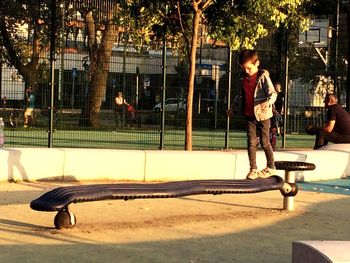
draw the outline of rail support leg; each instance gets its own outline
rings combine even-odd
[[[282,193],[284,197],[283,204],[283,209],[289,211],[293,211],[294,209],[294,198],[298,191],[298,188],[296,183],[295,182],[295,175],[293,171],[287,171],[286,169],[285,174],[285,180],[288,190],[283,193]]]
[[[65,208],[59,211],[58,212],[55,217],[54,220],[54,224],[56,229],[71,228],[73,228],[76,224],[76,219],[75,215],[71,212],[69,211],[68,207]]]

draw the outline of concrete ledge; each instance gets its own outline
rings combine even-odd
[[[168,181],[185,180],[208,179],[234,179],[235,172],[236,156],[233,152],[226,152],[214,151],[210,152],[204,151],[194,151],[190,152],[182,151],[146,151],[146,156],[145,177],[146,181]]]
[[[344,176],[349,176],[350,174],[350,144],[329,144],[321,148],[322,152],[323,150],[334,151],[346,153],[348,154],[348,161],[344,172]]]
[[[0,152],[1,165],[0,176],[0,181],[16,180],[22,181],[26,181],[46,179],[63,179],[64,169],[64,153],[61,149],[35,148],[13,148],[11,149],[2,149]]]
[[[350,153],[350,144],[329,144],[319,149],[321,150],[325,150],[340,151]]]
[[[61,149],[65,152],[63,177],[68,179],[83,180],[127,180],[144,181],[145,151],[119,150],[111,150],[103,149],[99,150],[93,149]]]
[[[306,162],[316,163],[316,169],[308,172],[304,178],[299,178],[299,180],[311,181],[306,178],[308,177],[312,178],[312,181],[325,180],[340,178],[349,175],[347,171],[349,160],[349,154],[345,152],[325,150],[311,150],[309,151],[305,151],[306,157]]]
[[[225,151],[195,151],[191,152],[179,151],[152,151],[130,150],[93,149],[23,148],[11,148],[9,149],[0,149],[0,159],[2,164],[0,168],[0,181],[17,180],[42,180],[46,179],[85,180],[121,180],[144,181],[169,181],[203,179],[244,179],[249,169],[247,150]],[[342,147],[333,149],[290,151],[278,151],[274,153],[276,161],[304,161],[316,163],[316,170],[296,173],[297,180],[313,181],[339,178],[350,175],[350,146],[348,151]],[[258,169],[266,168],[266,161],[264,153],[261,149],[257,154]],[[284,176],[284,171],[276,171],[277,175]]]
[[[294,241],[292,245],[292,263],[323,263],[336,262],[341,263],[350,262],[350,241]]]

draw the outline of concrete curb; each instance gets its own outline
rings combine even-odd
[[[31,148],[2,148],[0,152],[1,165],[0,170],[0,181],[5,182],[11,180],[20,181],[24,180],[35,181],[55,179],[64,180],[115,180],[138,181],[170,181],[204,179],[244,179],[249,169],[249,164],[246,150],[224,151],[194,151],[190,152],[180,151],[116,150],[107,149]],[[297,172],[296,176],[298,180],[309,181],[314,181],[339,178],[350,175],[350,147],[346,148],[341,145],[332,145],[329,150],[326,146],[323,150],[275,151],[275,161],[303,161],[315,163],[317,168],[313,171]],[[263,169],[266,165],[265,154],[260,150],[257,154],[258,169]],[[284,176],[284,171],[276,171],[277,175]]]

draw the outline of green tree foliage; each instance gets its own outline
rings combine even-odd
[[[48,53],[49,45],[50,5],[46,1],[24,0],[2,0],[3,4],[0,13],[0,55],[2,62],[14,67],[27,85],[31,85],[35,89],[37,88],[38,78],[44,78],[48,63],[45,59]]]
[[[156,0],[151,0],[144,4],[149,12],[150,17],[155,17],[153,28],[154,32],[164,32],[165,26],[167,35],[173,42],[179,44],[175,46],[189,61],[189,78],[187,89],[187,103],[186,134],[185,149],[192,150],[192,107],[196,58],[196,51],[198,44],[198,30],[200,25],[205,26],[213,39],[224,42],[237,51],[241,48],[253,48],[256,44],[258,39],[266,36],[276,28],[281,26],[290,27],[295,26],[305,28],[308,26],[308,20],[303,16],[302,7],[309,0],[233,0],[229,1],[223,0],[186,0],[182,1],[170,0],[166,1]],[[167,12],[165,12],[165,6],[167,6]]]
[[[300,28],[305,29],[308,27],[308,19],[306,18],[304,5],[310,1],[304,0],[285,1],[267,0],[246,0],[232,1],[218,0],[206,10],[206,20],[209,34],[215,39],[223,41],[229,45],[234,50],[238,50],[242,48],[253,48],[257,43],[258,39],[265,37],[277,28],[284,27]]]
[[[146,21],[142,19],[142,13],[136,1],[129,1],[105,0],[101,1],[91,0],[63,0],[55,1],[57,5],[65,3],[65,9],[57,8],[56,33],[56,53],[61,52],[61,44],[65,39],[66,32],[62,33],[62,20],[63,16],[65,31],[74,31],[83,30],[87,37],[85,48],[79,52],[88,52],[88,69],[89,91],[88,98],[82,112],[82,118],[81,125],[99,127],[99,113],[109,71],[109,63],[113,46],[120,35],[122,40],[128,42],[131,38],[138,47],[149,41],[149,30]],[[2,62],[14,67],[26,83],[36,89],[38,83],[45,75],[47,80],[49,51],[50,47],[51,1],[45,0],[2,0],[0,15],[0,57]],[[77,19],[79,13],[82,20]]]

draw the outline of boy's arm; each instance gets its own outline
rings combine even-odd
[[[267,100],[269,105],[273,105],[275,102],[277,98],[277,92],[276,92],[272,82],[268,74],[266,74],[265,78],[264,87],[267,94]]]
[[[232,117],[233,117],[234,113],[238,111],[239,105],[239,101],[240,97],[238,94],[233,100],[232,105],[231,103],[230,109],[226,110],[226,112],[227,116]]]

